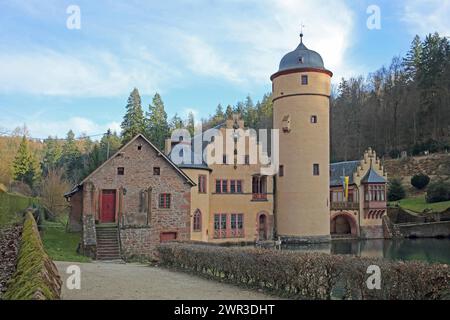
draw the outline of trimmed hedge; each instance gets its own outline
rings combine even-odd
[[[422,173],[414,175],[411,179],[411,185],[417,189],[421,190],[422,189],[423,189],[428,185],[430,181],[430,177],[427,175]]]
[[[188,244],[174,243],[158,245],[158,253],[161,265],[184,270],[213,279],[262,290],[284,297],[300,299],[330,299],[334,298],[347,299],[440,299],[449,298],[450,266],[441,264],[430,264],[419,262],[392,262],[379,259],[317,253],[304,253],[292,251],[281,251],[247,248],[227,248]],[[371,265],[378,265],[381,269],[381,290],[368,290],[366,282],[369,276],[366,269]]]
[[[45,251],[42,243],[36,223],[31,213],[26,213],[16,271],[8,284],[7,290],[2,298],[6,300],[55,300],[60,298],[61,288],[62,283],[58,271],[56,267]]]
[[[433,183],[429,185],[426,196],[426,202],[429,203],[433,203],[446,201],[450,200],[450,183],[441,181],[438,181]]]
[[[22,216],[17,213],[23,212],[27,208],[38,203],[37,199],[15,194],[12,194],[0,192],[0,228],[3,226],[8,226],[20,222],[20,217]]]

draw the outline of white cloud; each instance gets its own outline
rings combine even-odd
[[[183,56],[186,60],[188,68],[193,72],[201,75],[218,77],[230,81],[239,83],[240,81],[237,70],[233,68],[227,63],[225,58],[218,53],[218,50],[215,49],[203,40],[195,36],[182,36],[182,43],[181,45]]]
[[[134,87],[139,87],[141,92],[150,94],[158,90],[171,79],[175,78],[178,74],[167,68],[162,68],[162,64],[143,49],[137,50],[137,56],[126,59],[120,59],[111,52],[91,50],[77,55],[59,52],[39,47],[26,52],[16,53],[10,53],[4,52],[0,53],[0,93],[24,92],[34,94],[66,96],[115,96],[128,93]]]
[[[434,33],[436,31],[443,36],[450,36],[450,21],[449,17],[450,13],[450,0],[430,0],[426,1],[412,0],[405,3],[402,20],[407,23],[409,31],[413,34],[417,34],[424,36],[430,33]]]
[[[329,1],[321,0],[284,0],[280,1],[261,0],[244,2],[255,9],[251,14],[240,9],[241,1],[231,2],[237,6],[224,5],[223,11],[228,13],[207,18],[201,23],[206,26],[193,35],[189,31],[176,37],[174,42],[192,71],[207,76],[222,78],[238,85],[244,85],[248,87],[269,82],[270,75],[277,71],[278,64],[284,54],[295,49],[299,42],[299,36],[301,23],[305,24],[305,43],[310,49],[318,51],[324,59],[327,68],[335,72],[337,78],[348,75],[353,68],[348,68],[351,64],[346,55],[347,49],[352,45],[353,13],[346,2],[342,0]]]
[[[99,15],[97,25],[84,24],[82,31],[86,38],[82,48],[74,47],[68,40],[60,39],[60,46],[51,49],[29,45],[27,50],[15,50],[5,45],[0,48],[0,94],[14,92],[68,96],[114,96],[128,93],[134,87],[138,87],[143,95],[184,86],[191,81],[214,78],[249,92],[262,85],[268,85],[270,75],[277,71],[278,64],[283,55],[292,50],[298,45],[301,22],[305,24],[305,42],[308,47],[319,52],[323,57],[327,68],[335,73],[335,79],[348,75],[351,63],[346,56],[347,49],[352,45],[353,13],[345,0],[245,0],[236,0],[211,3],[207,1],[192,4],[184,1],[164,4],[112,4],[106,8],[104,17]],[[124,23],[117,24],[104,20],[118,11],[122,12]],[[37,6],[23,8],[29,15],[36,16]],[[52,38],[51,34],[38,34],[37,39]],[[147,11],[151,13],[149,18],[145,20]],[[53,12],[48,19],[55,19]]]

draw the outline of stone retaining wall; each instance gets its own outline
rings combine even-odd
[[[60,299],[62,282],[56,267],[45,251],[40,236],[35,219],[30,210],[26,214],[22,235],[17,265],[17,268],[11,280],[8,284],[7,290],[2,298],[6,300],[56,300]]]
[[[394,227],[402,237],[416,237],[421,238],[444,237],[450,237],[450,222],[436,222],[432,223],[426,223],[404,224],[400,224],[394,225]]]

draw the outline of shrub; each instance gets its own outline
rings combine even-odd
[[[397,149],[391,149],[393,150],[389,151],[389,154],[390,158],[395,159],[400,158],[401,152]]]
[[[414,175],[411,179],[411,185],[420,190],[424,188],[429,184],[430,180],[429,176],[425,174],[422,173]]]
[[[403,186],[401,182],[397,177],[389,181],[388,189],[388,193],[387,193],[389,202],[390,201],[396,201],[400,200],[404,198],[406,194]]]
[[[448,292],[450,281],[450,269],[448,265],[430,264],[419,262],[392,262],[379,259],[317,253],[306,253],[291,251],[281,251],[247,248],[228,248],[211,246],[175,243],[166,243],[157,247],[160,263],[165,266],[176,268],[195,273],[213,279],[264,290],[283,297],[307,299],[330,299],[334,297],[346,299],[442,299],[448,297]],[[368,290],[366,282],[369,276],[366,269],[371,265],[376,265],[380,267],[382,272],[382,283],[381,290]]]
[[[429,139],[424,142],[420,143],[417,143],[413,146],[411,151],[413,155],[417,155],[421,154],[425,151],[429,151],[431,153],[441,152],[446,150],[449,146],[446,142],[433,140],[434,139]]]
[[[432,203],[445,201],[450,200],[450,184],[446,182],[440,181],[430,184],[427,191],[426,200],[428,203]]]

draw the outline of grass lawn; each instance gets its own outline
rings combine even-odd
[[[37,202],[37,200],[33,198],[17,194],[12,194],[0,191],[0,228],[10,226],[22,222],[21,215],[20,213],[28,207],[32,206],[32,204]]]
[[[425,194],[420,196],[403,199],[397,202],[391,202],[391,204],[398,203],[402,208],[413,211],[419,213],[423,212],[424,210],[428,208],[435,212],[441,212],[447,210],[450,206],[450,201],[441,202],[435,203],[427,203],[425,200]]]
[[[55,222],[45,221],[42,240],[46,251],[48,253],[52,260],[57,261],[82,262],[91,262],[90,258],[77,254],[76,250],[81,237],[81,233],[67,233],[65,229],[65,221],[61,221]]]

